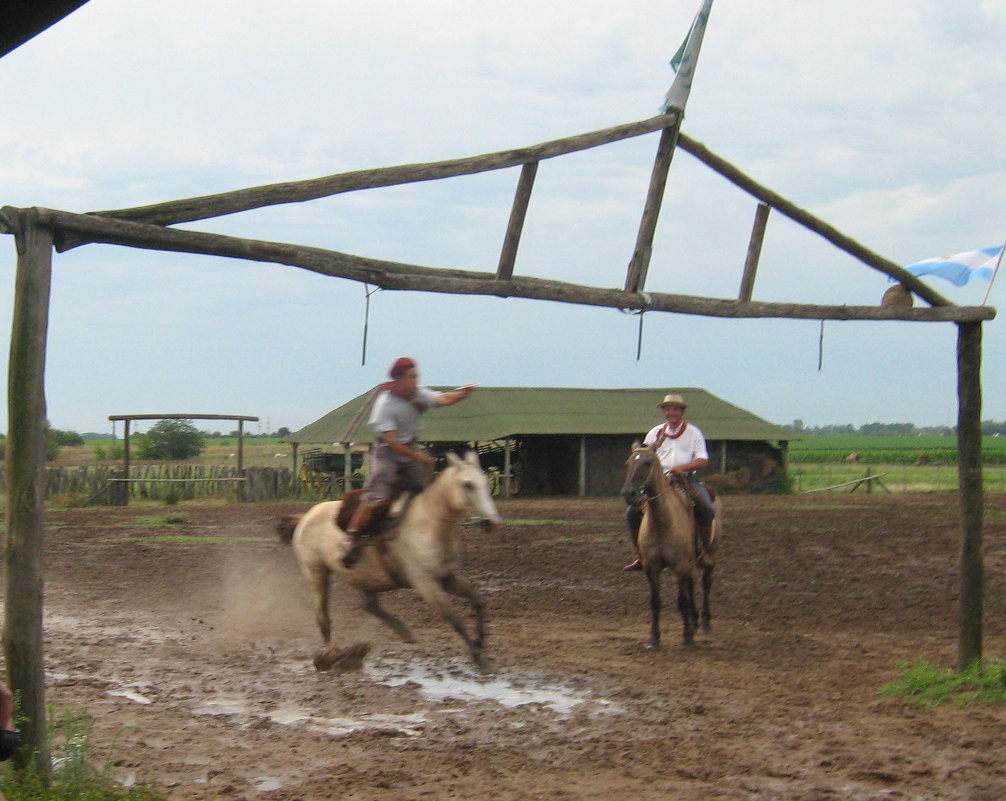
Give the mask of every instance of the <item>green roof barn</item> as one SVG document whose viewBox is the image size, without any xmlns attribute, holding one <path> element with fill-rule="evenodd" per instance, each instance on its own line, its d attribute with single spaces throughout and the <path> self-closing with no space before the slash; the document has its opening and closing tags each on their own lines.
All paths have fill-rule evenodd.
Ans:
<svg viewBox="0 0 1006 801">
<path fill-rule="evenodd" d="M 482 387 L 471 398 L 451 407 L 430 409 L 423 417 L 420 439 L 437 452 L 472 445 L 479 449 L 485 469 L 498 469 L 503 477 L 512 476 L 511 493 L 604 495 L 617 493 L 624 477 L 624 463 L 632 443 L 663 418 L 657 403 L 668 393 L 681 394 L 688 405 L 687 419 L 703 430 L 710 449 L 709 479 L 724 485 L 753 490 L 774 489 L 784 471 L 786 447 L 793 434 L 699 388 L 608 389 Z M 302 444 L 336 446 L 343 452 L 350 445 L 373 442 L 374 437 L 367 424 L 376 389 L 351 400 L 286 438 L 296 447 Z"/>
</svg>

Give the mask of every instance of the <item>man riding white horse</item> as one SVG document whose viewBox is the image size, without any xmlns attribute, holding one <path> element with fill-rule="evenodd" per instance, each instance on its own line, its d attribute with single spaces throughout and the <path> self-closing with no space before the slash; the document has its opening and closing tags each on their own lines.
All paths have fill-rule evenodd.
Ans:
<svg viewBox="0 0 1006 801">
<path fill-rule="evenodd" d="M 666 475 L 677 474 L 689 479 L 695 500 L 695 511 L 698 530 L 699 561 L 704 563 L 704 556 L 710 552 L 714 512 L 712 499 L 707 488 L 698 480 L 697 472 L 708 465 L 708 451 L 704 435 L 698 427 L 685 421 L 684 416 L 687 405 L 679 394 L 668 394 L 657 406 L 664 411 L 665 422 L 652 428 L 644 438 L 644 445 L 653 446 Z M 640 507 L 630 506 L 625 513 L 634 549 L 637 543 L 642 514 Z M 624 570 L 641 570 L 641 563 L 637 553 L 635 560 L 625 566 Z"/>
<path fill-rule="evenodd" d="M 419 492 L 429 483 L 434 457 L 416 447 L 415 442 L 420 416 L 431 407 L 452 405 L 471 396 L 475 390 L 475 385 L 466 385 L 450 392 L 438 392 L 418 384 L 418 369 L 412 358 L 402 357 L 395 361 L 389 372 L 392 381 L 385 384 L 375 401 L 368 424 L 377 435 L 376 446 L 371 450 L 369 470 L 361 494 L 360 501 L 346 529 L 352 543 L 342 560 L 345 567 L 350 568 L 359 560 L 365 543 L 361 536 L 370 524 L 376 508 L 386 505 L 401 491 Z"/>
</svg>

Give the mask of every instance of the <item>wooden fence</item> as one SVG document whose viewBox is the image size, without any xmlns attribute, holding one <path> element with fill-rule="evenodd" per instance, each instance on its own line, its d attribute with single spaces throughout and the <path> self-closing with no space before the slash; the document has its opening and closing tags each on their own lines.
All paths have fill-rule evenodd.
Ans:
<svg viewBox="0 0 1006 801">
<path fill-rule="evenodd" d="M 172 465 L 131 465 L 127 481 L 121 465 L 103 465 L 68 467 L 48 467 L 46 473 L 45 499 L 75 498 L 95 504 L 120 505 L 128 493 L 128 499 L 179 500 L 203 498 L 227 498 L 238 501 L 268 501 L 297 498 L 300 487 L 290 468 L 272 467 L 245 467 L 243 479 L 236 467 L 176 464 Z M 0 491 L 7 492 L 6 468 L 0 465 Z"/>
</svg>

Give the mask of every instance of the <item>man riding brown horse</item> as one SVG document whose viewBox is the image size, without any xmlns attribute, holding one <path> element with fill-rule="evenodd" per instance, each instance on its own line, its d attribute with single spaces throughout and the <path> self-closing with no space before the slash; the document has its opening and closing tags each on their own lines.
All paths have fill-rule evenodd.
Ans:
<svg viewBox="0 0 1006 801">
<path fill-rule="evenodd" d="M 647 433 L 643 444 L 653 447 L 662 465 L 665 475 L 678 474 L 689 479 L 688 485 L 694 501 L 698 533 L 697 549 L 699 562 L 703 564 L 709 559 L 714 512 L 712 499 L 708 490 L 697 478 L 697 472 L 708 465 L 708 451 L 704 435 L 699 428 L 685 421 L 684 416 L 687 405 L 680 395 L 668 394 L 657 406 L 664 411 L 665 422 L 654 427 Z M 626 518 L 634 548 L 636 548 L 642 512 L 638 506 L 629 506 L 626 511 Z M 638 570 L 642 568 L 638 554 L 624 570 Z"/>
</svg>

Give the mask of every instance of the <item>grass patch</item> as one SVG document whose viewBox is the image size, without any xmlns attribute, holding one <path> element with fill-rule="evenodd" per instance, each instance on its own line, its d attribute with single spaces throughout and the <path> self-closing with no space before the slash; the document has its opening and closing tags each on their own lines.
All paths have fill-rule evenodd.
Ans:
<svg viewBox="0 0 1006 801">
<path fill-rule="evenodd" d="M 178 509 L 161 514 L 147 514 L 126 516 L 110 524 L 113 527 L 144 528 L 158 528 L 168 525 L 174 525 L 189 522 L 189 515 L 185 512 Z"/>
<path fill-rule="evenodd" d="M 979 660 L 963 671 L 939 668 L 924 660 L 899 665 L 903 672 L 902 681 L 883 685 L 880 690 L 881 697 L 890 700 L 900 700 L 910 705 L 928 708 L 951 702 L 961 707 L 969 707 L 980 704 L 1006 704 L 1006 662 L 995 659 Z"/>
<path fill-rule="evenodd" d="M 101 769 L 92 764 L 93 750 L 91 739 L 93 720 L 86 711 L 67 708 L 55 715 L 50 707 L 49 745 L 53 767 L 52 783 L 48 788 L 37 770 L 14 771 L 7 762 L 0 771 L 0 788 L 7 801 L 159 801 L 162 797 L 152 786 L 141 784 L 126 787 L 114 777 L 110 764 Z"/>
<path fill-rule="evenodd" d="M 587 521 L 563 519 L 505 519 L 504 522 L 507 525 L 531 525 L 535 526 L 544 525 L 587 525 L 593 521 Z"/>
<path fill-rule="evenodd" d="M 130 537 L 108 538 L 100 540 L 104 543 L 154 544 L 193 545 L 225 542 L 228 538 L 219 536 L 176 535 L 152 535 L 148 536 L 136 536 Z"/>
</svg>

